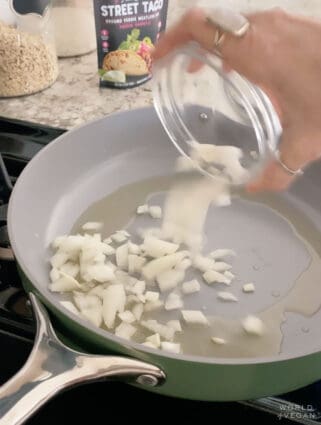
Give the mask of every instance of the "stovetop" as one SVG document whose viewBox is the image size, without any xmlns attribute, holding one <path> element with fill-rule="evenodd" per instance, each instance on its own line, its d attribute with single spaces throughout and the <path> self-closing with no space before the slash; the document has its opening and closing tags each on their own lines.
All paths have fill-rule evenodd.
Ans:
<svg viewBox="0 0 321 425">
<path fill-rule="evenodd" d="M 310 425 L 321 424 L 321 381 L 302 389 L 277 397 L 271 397 L 239 403 L 216 403 L 181 400 L 153 394 L 122 383 L 113 382 L 95 383 L 72 389 L 58 396 L 42 408 L 33 418 L 28 421 L 29 425 L 46 425 L 69 424 L 76 421 L 78 425 L 91 423 L 103 420 L 110 424 L 122 424 L 127 421 L 145 424 L 154 419 L 148 412 L 153 412 L 158 421 L 168 421 L 178 417 L 182 421 L 192 422 L 212 418 L 213 422 L 223 418 L 225 421 L 267 424 L 278 423 L 283 425 L 297 423 Z M 35 333 L 35 325 L 26 295 L 20 281 L 10 248 L 6 225 L 7 205 L 13 185 L 28 161 L 48 143 L 62 134 L 66 130 L 47 127 L 32 123 L 28 123 L 0 117 L 0 348 L 2 353 L 0 365 L 0 385 L 9 379 L 25 362 L 31 350 Z M 68 421 L 67 416 L 74 419 Z"/>
</svg>

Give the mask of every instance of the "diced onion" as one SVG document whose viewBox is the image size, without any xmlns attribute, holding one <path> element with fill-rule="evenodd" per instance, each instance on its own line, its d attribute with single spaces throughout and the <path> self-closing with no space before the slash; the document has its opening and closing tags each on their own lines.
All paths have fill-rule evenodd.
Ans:
<svg viewBox="0 0 321 425">
<path fill-rule="evenodd" d="M 182 330 L 182 328 L 179 320 L 171 320 L 167 322 L 167 326 L 171 327 L 172 328 L 177 332 L 181 332 Z"/>
<path fill-rule="evenodd" d="M 150 206 L 149 209 L 149 213 L 152 218 L 157 219 L 163 218 L 162 217 L 162 210 L 160 206 Z"/>
<path fill-rule="evenodd" d="M 178 294 L 172 293 L 170 293 L 167 298 L 165 302 L 165 310 L 169 311 L 183 308 L 183 302 L 181 298 Z"/>
<path fill-rule="evenodd" d="M 146 342 L 151 342 L 154 346 L 158 348 L 159 346 L 160 348 L 161 342 L 160 335 L 157 333 L 154 334 L 146 338 Z"/>
<path fill-rule="evenodd" d="M 174 343 L 165 341 L 161 343 L 161 346 L 162 350 L 174 353 L 180 353 L 181 349 L 181 348 L 180 344 L 176 343 Z"/>
<path fill-rule="evenodd" d="M 245 331 L 249 334 L 257 336 L 261 336 L 264 332 L 264 325 L 261 319 L 255 316 L 251 315 L 249 315 L 242 321 L 242 325 Z"/>
<path fill-rule="evenodd" d="M 222 345 L 226 344 L 226 340 L 222 338 L 216 337 L 212 337 L 211 339 L 213 343 L 217 344 L 218 345 Z"/>
<path fill-rule="evenodd" d="M 98 230 L 102 228 L 103 227 L 103 223 L 99 222 L 86 222 L 82 227 L 83 230 Z"/>
<path fill-rule="evenodd" d="M 243 291 L 246 293 L 251 293 L 255 291 L 255 285 L 252 283 L 247 283 L 243 285 Z"/>
<path fill-rule="evenodd" d="M 213 251 L 208 255 L 215 260 L 221 259 L 227 256 L 236 256 L 236 254 L 233 250 L 229 249 L 217 249 Z"/>
<path fill-rule="evenodd" d="M 182 310 L 181 312 L 184 320 L 187 324 L 206 325 L 208 325 L 208 321 L 207 319 L 201 311 L 195 310 Z"/>
<path fill-rule="evenodd" d="M 146 236 L 143 243 L 145 254 L 146 255 L 150 257 L 157 258 L 167 255 L 173 254 L 178 250 L 179 246 L 180 245 L 176 244 L 162 240 L 152 236 Z"/>
<path fill-rule="evenodd" d="M 199 283 L 196 279 L 193 279 L 193 280 L 186 282 L 185 281 L 182 285 L 182 292 L 185 294 L 190 294 L 194 293 L 199 292 L 201 287 Z"/>
<path fill-rule="evenodd" d="M 122 338 L 130 340 L 137 330 L 134 326 L 128 323 L 124 322 L 123 322 L 118 326 L 116 327 L 115 331 L 115 335 Z"/>
<path fill-rule="evenodd" d="M 214 270 L 207 270 L 203 275 L 204 280 L 209 284 L 216 283 L 223 283 L 227 285 L 230 285 L 231 281 L 227 277 L 220 273 Z"/>
<path fill-rule="evenodd" d="M 188 255 L 188 251 L 182 251 L 176 253 L 152 260 L 143 267 L 142 271 L 142 275 L 148 280 L 154 280 L 157 276 L 166 271 L 176 266 L 180 262 Z"/>
<path fill-rule="evenodd" d="M 229 292 L 223 291 L 221 291 L 217 293 L 217 298 L 222 300 L 224 301 L 228 301 L 237 302 L 238 300 L 236 296 Z"/>
<path fill-rule="evenodd" d="M 159 274 L 156 279 L 159 286 L 159 288 L 161 292 L 165 292 L 173 289 L 176 288 L 179 283 L 182 282 L 185 276 L 185 272 L 180 270 L 172 269 L 174 270 L 171 270 L 165 271 Z"/>
<path fill-rule="evenodd" d="M 127 310 L 123 312 L 118 314 L 118 317 L 124 322 L 128 323 L 132 323 L 136 321 L 136 318 L 132 312 L 128 310 Z"/>
<path fill-rule="evenodd" d="M 215 262 L 212 268 L 214 270 L 218 272 L 224 272 L 229 270 L 233 267 L 232 266 L 224 262 Z"/>
<path fill-rule="evenodd" d="M 105 325 L 108 329 L 112 329 L 114 325 L 116 314 L 124 311 L 126 300 L 126 296 L 124 288 L 121 284 L 115 284 L 110 286 L 104 291 L 103 298 L 103 317 Z"/>
</svg>

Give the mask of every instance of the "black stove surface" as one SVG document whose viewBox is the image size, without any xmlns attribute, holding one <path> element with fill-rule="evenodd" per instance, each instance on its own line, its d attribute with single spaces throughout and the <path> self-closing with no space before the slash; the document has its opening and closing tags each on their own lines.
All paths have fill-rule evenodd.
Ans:
<svg viewBox="0 0 321 425">
<path fill-rule="evenodd" d="M 239 422 L 266 424 L 279 423 L 283 425 L 297 423 L 312 425 L 321 423 L 321 381 L 302 389 L 277 397 L 270 397 L 242 403 L 213 403 L 182 400 L 156 395 L 118 382 L 93 383 L 67 391 L 45 405 L 33 418 L 28 421 L 28 425 L 61 425 L 75 423 L 79 425 L 98 422 L 102 420 L 109 424 L 121 424 L 128 422 L 146 424 L 154 420 L 165 423 L 178 418 L 182 421 L 192 422 L 208 420 L 216 421 L 223 419 L 228 422 Z M 0 345 L 2 353 L 0 365 L 0 384 L 4 383 L 23 366 L 31 350 L 35 332 L 35 324 L 10 251 L 6 225 L 7 205 L 13 185 L 26 164 L 48 143 L 62 134 L 64 130 L 44 127 L 40 125 L 13 120 L 0 117 Z"/>
</svg>

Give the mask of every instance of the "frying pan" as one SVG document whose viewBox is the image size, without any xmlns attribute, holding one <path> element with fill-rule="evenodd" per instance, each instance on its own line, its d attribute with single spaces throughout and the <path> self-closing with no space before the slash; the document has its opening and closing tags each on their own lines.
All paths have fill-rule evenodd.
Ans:
<svg viewBox="0 0 321 425">
<path fill-rule="evenodd" d="M 321 378 L 321 261 L 321 167 L 317 164 L 309 169 L 288 193 L 264 198 L 236 199 L 231 207 L 210 212 L 206 229 L 208 249 L 226 246 L 234 248 L 239 254 L 235 261 L 235 267 L 242 278 L 256 279 L 257 291 L 236 304 L 214 303 L 209 295 L 210 288 L 190 307 L 199 308 L 204 304 L 211 310 L 213 304 L 218 316 L 237 318 L 249 314 L 267 314 L 268 325 L 278 316 L 280 348 L 275 352 L 271 350 L 272 342 L 267 341 L 259 356 L 245 355 L 224 357 L 219 355 L 208 357 L 190 354 L 173 354 L 149 348 L 97 328 L 66 310 L 58 301 L 59 297 L 49 291 L 48 260 L 52 254 L 49 248 L 51 242 L 56 236 L 70 232 L 75 222 L 87 208 L 125 185 L 171 173 L 178 154 L 166 135 L 153 109 L 147 108 L 112 115 L 68 132 L 46 147 L 28 164 L 15 186 L 10 200 L 8 220 L 10 239 L 26 291 L 31 292 L 47 307 L 56 329 L 62 330 L 67 345 L 80 347 L 85 352 L 110 355 L 104 357 L 115 362 L 115 353 L 122 355 L 112 376 L 146 377 L 134 383 L 157 393 L 198 400 L 226 401 L 251 399 L 288 392 L 311 383 Z M 16 420 L 11 416 L 16 402 L 23 400 L 30 391 L 54 375 L 76 366 L 66 356 L 59 356 L 59 367 L 48 373 L 48 352 L 42 359 L 37 356 L 38 374 L 31 373 L 28 367 L 0 390 L 1 425 L 20 423 L 47 398 L 68 384 L 56 385 L 56 391 L 49 391 L 40 401 L 30 397 Z M 49 338 L 45 351 L 56 351 L 58 343 Z M 203 137 L 214 137 L 208 123 L 203 129 Z M 37 335 L 44 335 L 43 320 Z M 40 309 L 33 297 L 36 312 Z M 82 382 L 79 375 L 75 383 Z M 289 215 L 291 220 L 282 218 Z M 100 369 L 100 377 L 105 374 Z"/>
</svg>

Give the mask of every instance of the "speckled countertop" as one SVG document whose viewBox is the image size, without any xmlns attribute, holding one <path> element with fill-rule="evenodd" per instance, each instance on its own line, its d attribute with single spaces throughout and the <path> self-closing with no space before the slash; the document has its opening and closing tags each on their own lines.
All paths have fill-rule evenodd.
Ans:
<svg viewBox="0 0 321 425">
<path fill-rule="evenodd" d="M 53 86 L 42 92 L 32 95 L 18 98 L 6 99 L 0 99 L 0 116 L 40 123 L 46 125 L 69 129 L 94 119 L 102 117 L 114 112 L 152 105 L 151 81 L 139 87 L 125 90 L 109 89 L 100 89 L 97 72 L 97 56 L 94 52 L 81 57 L 64 59 L 59 60 L 60 73 L 57 81 Z M 169 24 L 179 16 L 186 7 L 194 2 L 191 0 L 169 0 L 168 24 Z"/>
</svg>

